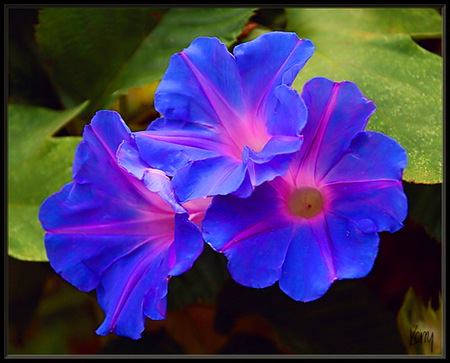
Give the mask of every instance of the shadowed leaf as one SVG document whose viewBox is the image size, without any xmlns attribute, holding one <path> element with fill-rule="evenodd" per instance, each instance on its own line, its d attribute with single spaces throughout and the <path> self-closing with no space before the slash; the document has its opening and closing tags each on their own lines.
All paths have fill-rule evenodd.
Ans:
<svg viewBox="0 0 450 363">
<path fill-rule="evenodd" d="M 89 115 L 98 109 L 106 108 L 113 103 L 116 98 L 130 89 L 148 84 L 161 78 L 168 64 L 170 56 L 188 46 L 193 39 L 199 36 L 215 36 L 229 44 L 236 38 L 253 12 L 247 8 L 196 8 L 48 8 L 41 11 L 39 19 L 40 23 L 37 32 L 37 38 L 55 81 L 67 106 L 72 106 L 86 99 L 92 100 L 90 106 L 85 112 Z"/>
</svg>

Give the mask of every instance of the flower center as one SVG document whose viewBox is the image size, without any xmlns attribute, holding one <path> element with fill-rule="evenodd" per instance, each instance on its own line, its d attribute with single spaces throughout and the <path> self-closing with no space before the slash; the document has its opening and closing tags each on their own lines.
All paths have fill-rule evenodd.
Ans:
<svg viewBox="0 0 450 363">
<path fill-rule="evenodd" d="M 315 188 L 311 187 L 301 187 L 294 191 L 291 195 L 288 202 L 288 206 L 289 210 L 292 214 L 306 218 L 310 218 L 315 216 L 322 210 L 323 204 L 323 199 L 321 194 L 319 190 Z"/>
<path fill-rule="evenodd" d="M 244 117 L 243 120 L 240 120 L 233 125 L 233 127 L 225 130 L 228 140 L 228 153 L 242 162 L 242 153 L 245 146 L 249 146 L 254 152 L 260 152 L 270 139 L 270 135 L 267 132 L 265 124 L 254 119 Z"/>
</svg>

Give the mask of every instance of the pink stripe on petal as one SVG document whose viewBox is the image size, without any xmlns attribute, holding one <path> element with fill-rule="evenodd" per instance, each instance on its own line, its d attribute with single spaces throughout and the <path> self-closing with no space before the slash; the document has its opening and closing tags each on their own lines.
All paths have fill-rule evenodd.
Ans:
<svg viewBox="0 0 450 363">
<path fill-rule="evenodd" d="M 153 253 L 149 253 L 147 256 L 137 263 L 127 280 L 122 293 L 115 309 L 113 312 L 113 314 L 110 325 L 113 331 L 115 326 L 117 322 L 118 317 L 123 309 L 126 302 L 127 301 L 136 285 L 140 282 L 145 272 L 148 268 L 148 264 L 147 260 L 152 260 Z"/>
<path fill-rule="evenodd" d="M 148 287 L 144 286 L 144 279 L 149 270 L 154 270 L 158 259 L 162 260 L 165 249 L 153 248 L 155 247 L 145 243 L 140 249 L 135 251 L 127 257 L 123 257 L 110 267 L 112 273 L 110 277 L 107 270 L 103 284 L 107 283 L 106 302 L 106 306 L 102 306 L 107 312 L 107 316 L 101 327 L 97 331 L 100 335 L 105 335 L 110 332 L 115 332 L 119 334 L 123 334 L 122 329 L 128 324 L 126 317 L 131 313 L 136 322 L 143 323 L 140 314 L 136 314 L 136 307 L 139 306 L 142 310 L 142 302 Z M 122 279 L 110 279 L 119 273 Z M 139 335 L 133 336 L 128 336 L 135 340 L 140 337 Z M 165 275 L 158 276 L 161 280 L 166 278 Z M 143 295 L 137 299 L 136 294 Z M 129 258 L 135 263 L 130 264 Z"/>
<path fill-rule="evenodd" d="M 204 75 L 200 71 L 184 52 L 181 56 L 197 79 L 205 95 L 217 116 L 220 121 L 221 130 L 218 130 L 222 140 L 228 146 L 223 149 L 228 155 L 242 161 L 242 153 L 244 146 L 248 146 L 256 151 L 260 151 L 265 145 L 270 137 L 266 130 L 265 120 L 260 120 L 254 116 L 248 115 L 238 114 L 234 107 L 229 104 L 212 82 Z"/>
<path fill-rule="evenodd" d="M 307 145 L 302 146 L 307 148 L 302 160 L 297 171 L 297 175 L 296 180 L 298 185 L 300 179 L 306 174 L 308 175 L 315 176 L 316 172 L 316 165 L 320 150 L 321 150 L 325 134 L 327 131 L 330 120 L 336 104 L 339 87 L 339 83 L 334 84 L 328 101 L 319 120 L 316 128 L 314 134 L 303 142 Z"/>
<path fill-rule="evenodd" d="M 306 302 L 318 299 L 325 293 L 336 278 L 333 272 L 335 267 L 331 265 L 329 258 L 325 254 L 329 247 L 324 250 L 324 241 L 319 241 L 323 236 L 322 223 L 318 222 L 315 226 L 309 221 L 297 222 L 293 237 L 290 243 L 282 269 L 283 272 L 279 280 L 279 286 L 284 292 L 296 301 L 302 301 Z"/>
<path fill-rule="evenodd" d="M 201 72 L 185 53 L 180 53 L 180 55 L 194 75 L 203 91 L 205 96 L 216 114 L 220 122 L 220 126 L 222 127 L 224 140 L 229 146 L 229 150 L 232 155 L 237 155 L 238 158 L 241 157 L 242 149 L 240 144 L 235 142 L 235 137 L 240 134 L 240 133 L 235 130 L 240 127 L 241 121 L 241 116 L 237 114 L 233 107 L 229 105 L 227 101 L 222 97 L 221 93 L 209 79 L 204 75 Z"/>
<path fill-rule="evenodd" d="M 180 55 L 196 78 L 198 82 L 203 90 L 207 98 L 220 120 L 222 124 L 227 123 L 228 119 L 238 120 L 240 117 L 233 108 L 221 94 L 221 93 L 211 81 L 204 75 L 202 73 L 190 59 L 186 53 L 180 53 Z"/>
<path fill-rule="evenodd" d="M 315 238 L 315 243 L 317 243 L 320 249 L 322 257 L 327 267 L 331 281 L 336 278 L 336 271 L 333 259 L 332 246 L 332 240 L 330 235 L 328 226 L 327 222 L 325 218 L 325 214 L 322 212 L 312 218 L 308 219 L 306 223 L 308 223 L 311 228 L 313 234 Z"/>
<path fill-rule="evenodd" d="M 406 217 L 407 213 L 407 200 L 403 191 L 402 182 L 393 180 L 374 180 L 368 181 L 329 184 L 321 188 L 330 200 L 327 209 L 334 214 L 350 219 L 357 223 L 361 220 L 368 219 L 374 222 L 377 227 L 377 231 L 385 231 L 394 232 L 402 227 L 402 223 Z"/>
<path fill-rule="evenodd" d="M 151 234 L 153 236 L 156 231 L 161 230 L 164 235 L 166 230 L 171 232 L 173 235 L 173 218 L 173 214 L 170 219 L 166 216 L 161 216 L 156 214 L 154 215 L 148 215 L 144 218 L 126 221 L 120 220 L 114 222 L 102 223 L 96 223 L 88 225 L 84 225 L 56 228 L 51 230 L 47 230 L 47 233 L 68 234 L 104 235 L 147 235 Z"/>
<path fill-rule="evenodd" d="M 286 226 L 290 224 L 290 221 L 282 220 L 280 223 L 280 220 L 271 216 L 269 216 L 248 227 L 236 235 L 218 251 L 222 253 L 231 248 L 235 245 L 247 239 L 254 237 L 258 235 L 262 235 L 269 232 Z"/>
<path fill-rule="evenodd" d="M 304 87 L 302 97 L 308 109 L 308 121 L 302 132 L 304 136 L 304 143 L 302 149 L 297 155 L 291 167 L 295 176 L 301 177 L 306 174 L 313 177 L 318 183 L 339 161 L 347 150 L 353 138 L 364 129 L 370 116 L 375 110 L 374 104 L 364 96 L 354 83 L 346 81 L 337 83 L 322 77 L 317 77 L 307 82 Z"/>
<path fill-rule="evenodd" d="M 213 151 L 218 151 L 223 148 L 223 144 L 218 140 L 213 140 L 207 136 L 203 136 L 199 134 L 195 134 L 188 130 L 170 130 L 172 131 L 160 130 L 156 131 L 152 130 L 148 130 L 140 133 L 143 137 L 147 137 L 152 139 L 156 141 L 166 142 L 182 146 L 196 148 Z"/>
</svg>

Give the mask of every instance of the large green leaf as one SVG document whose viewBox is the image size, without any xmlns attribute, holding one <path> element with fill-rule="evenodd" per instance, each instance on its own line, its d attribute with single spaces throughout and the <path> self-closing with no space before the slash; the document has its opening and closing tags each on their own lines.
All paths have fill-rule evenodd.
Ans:
<svg viewBox="0 0 450 363">
<path fill-rule="evenodd" d="M 410 37 L 421 38 L 441 36 L 442 20 L 438 12 L 432 9 L 369 9 L 303 9 L 287 8 L 287 30 L 294 31 L 302 38 L 312 39 L 316 47 L 315 53 L 301 72 L 295 82 L 294 87 L 300 90 L 308 79 L 319 76 L 326 77 L 336 81 L 348 80 L 356 83 L 367 97 L 375 102 L 377 110 L 369 122 L 367 129 L 381 132 L 394 138 L 407 150 L 409 162 L 404 175 L 404 180 L 419 183 L 442 183 L 443 130 L 442 103 L 442 58 L 419 47 Z"/>
<path fill-rule="evenodd" d="M 50 66 L 55 82 L 59 87 L 67 105 L 74 105 L 86 99 L 91 100 L 91 104 L 87 111 L 88 115 L 96 110 L 108 107 L 120 94 L 124 94 L 128 89 L 146 84 L 160 79 L 168 64 L 170 56 L 188 46 L 191 41 L 199 36 L 216 36 L 227 44 L 231 44 L 243 28 L 245 23 L 252 14 L 252 9 L 244 8 L 193 8 L 154 9 L 148 8 L 53 8 L 45 9 L 40 12 L 40 24 L 37 30 L 37 39 Z"/>
<path fill-rule="evenodd" d="M 39 206 L 46 198 L 60 189 L 63 185 L 71 180 L 71 167 L 75 149 L 81 139 L 77 137 L 62 137 L 54 138 L 50 136 L 66 123 L 78 115 L 88 105 L 85 103 L 73 109 L 62 111 L 57 111 L 29 106 L 13 105 L 8 106 L 8 250 L 10 255 L 21 260 L 40 261 L 47 261 L 43 240 L 44 233 L 38 219 Z"/>
</svg>

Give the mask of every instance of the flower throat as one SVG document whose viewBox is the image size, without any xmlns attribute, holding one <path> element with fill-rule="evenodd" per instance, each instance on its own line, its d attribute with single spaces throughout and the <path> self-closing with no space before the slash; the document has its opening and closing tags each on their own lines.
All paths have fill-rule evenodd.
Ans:
<svg viewBox="0 0 450 363">
<path fill-rule="evenodd" d="M 322 209 L 323 205 L 323 199 L 321 193 L 316 188 L 310 187 L 301 187 L 294 191 L 291 195 L 288 202 L 288 207 L 290 212 L 295 215 L 300 217 L 309 218 L 313 217 L 319 213 Z"/>
</svg>

